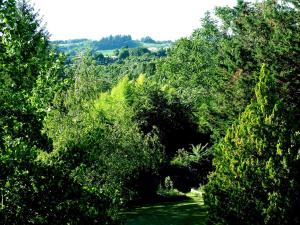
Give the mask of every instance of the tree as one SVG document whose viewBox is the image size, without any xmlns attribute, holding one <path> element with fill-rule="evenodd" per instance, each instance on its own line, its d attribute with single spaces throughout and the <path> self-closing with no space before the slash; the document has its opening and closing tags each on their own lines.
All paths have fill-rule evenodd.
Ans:
<svg viewBox="0 0 300 225">
<path fill-rule="evenodd" d="M 100 50 L 115 49 L 127 47 L 137 47 L 137 43 L 134 41 L 130 35 L 118 35 L 114 36 L 110 35 L 110 36 L 102 38 L 101 40 L 92 42 L 92 47 L 96 50 Z"/>
<path fill-rule="evenodd" d="M 56 167 L 44 163 L 42 156 L 44 151 L 49 152 L 52 146 L 47 136 L 41 132 L 42 123 L 52 101 L 55 91 L 59 90 L 58 79 L 62 77 L 60 56 L 51 51 L 48 42 L 48 35 L 41 26 L 38 16 L 28 4 L 24 1 L 7 0 L 0 3 L 0 81 L 0 161 L 0 194 L 1 198 L 0 213 L 0 224 L 64 224 L 84 221 L 90 224 L 95 223 L 95 218 L 100 217 L 103 223 L 112 220 L 102 205 L 108 205 L 107 198 L 95 199 L 94 195 L 87 191 L 80 189 L 80 186 Z M 74 196 L 79 197 L 74 200 Z"/>
<path fill-rule="evenodd" d="M 150 37 L 151 36 L 148 36 L 141 38 L 141 42 L 148 43 L 155 43 L 157 42 Z"/>
<path fill-rule="evenodd" d="M 118 216 L 115 210 L 129 201 L 145 196 L 152 196 L 158 185 L 150 181 L 149 177 L 155 177 L 159 166 L 163 160 L 163 151 L 155 133 L 151 132 L 145 134 L 141 132 L 133 117 L 133 111 L 129 104 L 133 88 L 137 85 L 135 81 L 130 81 L 125 75 L 111 90 L 105 91 L 101 90 L 102 85 L 97 73 L 94 73 L 88 59 L 84 58 L 73 69 L 69 70 L 74 80 L 68 89 L 57 93 L 51 110 L 45 119 L 45 131 L 53 142 L 53 151 L 49 153 L 43 153 L 43 164 L 57 168 L 67 178 L 73 180 L 78 187 L 79 193 L 85 191 L 100 201 L 107 199 L 101 206 L 95 209 L 98 213 L 97 222 L 101 221 L 106 213 L 112 216 Z M 144 182 L 146 173 L 148 177 L 148 182 Z M 79 207 L 86 209 L 85 204 Z"/>
<path fill-rule="evenodd" d="M 118 58 L 122 60 L 123 60 L 129 57 L 130 55 L 128 48 L 122 48 L 119 53 Z"/>
<path fill-rule="evenodd" d="M 216 14 L 224 24 L 219 28 L 226 38 L 221 51 L 229 71 L 234 74 L 233 79 L 242 79 L 242 87 L 245 91 L 245 96 L 248 100 L 252 98 L 253 94 L 252 88 L 258 79 L 259 70 L 256 66 L 264 64 L 275 74 L 277 74 L 282 83 L 288 84 L 292 81 L 293 85 L 284 91 L 287 98 L 299 99 L 299 85 L 296 81 L 299 73 L 299 59 L 300 52 L 298 47 L 300 42 L 300 28 L 299 24 L 300 18 L 298 1 L 288 0 L 281 1 L 277 0 L 266 0 L 252 4 L 243 0 L 239 0 L 234 8 L 225 7 L 217 8 Z"/>
<path fill-rule="evenodd" d="M 35 113 L 35 109 L 28 103 L 31 92 L 35 86 L 39 77 L 46 77 L 47 69 L 53 67 L 53 57 L 50 56 L 50 50 L 48 46 L 47 34 L 39 25 L 38 18 L 31 7 L 27 5 L 24 1 L 17 1 L 9 0 L 1 3 L 0 23 L 1 33 L 0 39 L 1 53 L 0 57 L 1 89 L 0 105 L 1 112 L 0 145 L 3 144 L 3 137 L 6 135 L 11 135 L 15 138 L 20 137 L 27 137 L 28 142 L 31 145 L 41 146 L 45 144 L 45 140 L 36 128 L 41 127 L 40 116 Z"/>
<path fill-rule="evenodd" d="M 168 87 L 161 88 L 161 87 L 150 80 L 145 79 L 144 84 L 136 87 L 132 95 L 133 97 L 130 104 L 133 107 L 134 117 L 142 131 L 146 134 L 150 132 L 154 129 L 157 129 L 161 143 L 165 148 L 165 152 L 168 159 L 171 159 L 176 153 L 178 149 L 189 147 L 192 144 L 198 144 L 199 139 L 206 143 L 207 143 L 209 138 L 205 134 L 201 134 L 197 129 L 197 124 L 195 118 L 189 105 L 182 103 L 176 94 L 172 93 L 172 89 L 168 89 Z M 138 79 L 138 80 L 145 76 L 141 75 Z"/>
<path fill-rule="evenodd" d="M 297 210 L 300 205 L 300 200 L 299 189 L 300 185 L 299 174 L 300 163 L 299 159 L 300 139 L 299 132 L 300 128 L 295 117 L 298 113 L 291 102 L 285 102 L 284 97 L 280 95 L 280 85 L 276 82 L 273 74 L 266 72 L 263 66 L 260 74 L 259 81 L 255 88 L 255 95 L 256 97 L 227 132 L 225 137 L 215 148 L 214 158 L 213 163 L 216 169 L 211 175 L 205 190 L 205 201 L 209 208 L 209 215 L 211 224 L 299 224 L 300 219 Z"/>
<path fill-rule="evenodd" d="M 287 84 L 292 80 L 297 81 L 299 72 L 299 44 L 300 38 L 299 33 L 299 4 L 295 1 L 286 0 L 282 1 L 267 0 L 255 3 L 240 0 L 235 7 L 220 7 L 216 9 L 215 14 L 219 22 L 214 21 L 208 13 L 203 20 L 202 26 L 198 29 L 188 38 L 181 39 L 170 49 L 170 53 L 158 66 L 157 78 L 159 82 L 173 86 L 182 100 L 192 105 L 198 116 L 199 129 L 203 132 L 212 133 L 211 140 L 214 144 L 224 135 L 227 129 L 244 109 L 254 96 L 253 89 L 258 80 L 259 72 L 257 65 L 265 64 L 274 73 L 279 75 L 281 82 Z M 299 97 L 300 86 L 294 81 L 292 86 L 283 90 L 285 96 L 296 101 Z"/>
<path fill-rule="evenodd" d="M 158 70 L 157 74 L 158 82 L 174 87 L 182 102 L 192 107 L 192 111 L 197 115 L 198 127 L 201 133 L 211 135 L 210 143 L 217 141 L 225 132 L 228 126 L 242 110 L 245 106 L 245 93 L 240 87 L 240 79 L 232 80 L 232 71 L 228 70 L 224 57 L 223 50 L 225 38 L 214 20 L 207 14 L 202 23 L 202 27 L 198 29 L 192 34 L 190 38 L 184 38 L 176 42 L 174 46 L 170 50 L 169 54 L 158 66 Z M 206 139 L 201 142 L 205 144 Z"/>
</svg>

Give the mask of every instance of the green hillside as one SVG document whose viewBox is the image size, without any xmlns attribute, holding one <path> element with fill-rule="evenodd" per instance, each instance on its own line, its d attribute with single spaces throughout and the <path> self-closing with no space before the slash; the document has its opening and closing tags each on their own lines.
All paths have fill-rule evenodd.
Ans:
<svg viewBox="0 0 300 225">
<path fill-rule="evenodd" d="M 143 38 L 140 40 L 133 40 L 130 35 L 118 35 L 116 36 L 111 36 L 103 38 L 97 41 L 93 40 L 85 39 L 63 40 L 51 41 L 52 45 L 56 47 L 60 51 L 72 56 L 73 56 L 80 52 L 84 52 L 88 50 L 95 52 L 97 51 L 101 53 L 106 56 L 114 56 L 114 50 L 118 49 L 127 48 L 146 48 L 153 52 L 158 51 L 161 49 L 167 49 L 172 45 L 172 41 L 156 41 L 149 37 L 148 38 Z"/>
</svg>

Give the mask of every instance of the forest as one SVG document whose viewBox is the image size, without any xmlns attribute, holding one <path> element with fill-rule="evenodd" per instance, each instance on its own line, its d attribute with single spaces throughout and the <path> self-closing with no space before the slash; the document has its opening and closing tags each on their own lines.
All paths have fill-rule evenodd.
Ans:
<svg viewBox="0 0 300 225">
<path fill-rule="evenodd" d="M 300 4 L 299 0 L 265 0 L 254 2 L 238 0 L 234 7 L 217 7 L 213 12 L 207 12 L 199 27 L 188 37 L 181 38 L 167 47 L 153 52 L 145 46 L 136 46 L 130 36 L 111 36 L 92 43 L 92 47 L 69 55 L 56 46 L 67 42 L 51 42 L 49 33 L 43 25 L 40 16 L 26 0 L 0 0 L 0 224 L 9 225 L 44 224 L 126 224 L 124 213 L 133 206 L 155 201 L 173 195 L 184 195 L 195 189 L 202 194 L 204 207 L 199 209 L 199 216 L 205 208 L 205 220 L 201 217 L 193 224 L 222 225 L 300 225 Z M 114 49 L 116 57 L 103 55 L 99 50 Z M 113 44 L 117 38 L 127 42 L 126 46 Z M 149 44 L 155 44 L 151 37 L 145 37 L 142 41 Z M 191 224 L 188 219 L 177 224 Z M 80 43 L 89 40 L 80 39 L 74 42 Z"/>
</svg>

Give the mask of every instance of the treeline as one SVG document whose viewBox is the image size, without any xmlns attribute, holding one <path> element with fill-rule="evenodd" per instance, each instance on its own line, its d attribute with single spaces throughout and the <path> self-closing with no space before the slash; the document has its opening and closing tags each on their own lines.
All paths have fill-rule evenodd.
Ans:
<svg viewBox="0 0 300 225">
<path fill-rule="evenodd" d="M 87 43 L 90 44 L 93 49 L 98 50 L 106 50 L 117 49 L 125 47 L 133 48 L 138 46 L 138 43 L 134 40 L 132 39 L 131 35 L 111 35 L 107 37 L 103 37 L 102 39 L 98 40 L 82 39 L 61 40 L 59 40 L 51 41 L 51 43 L 60 45 L 62 44 L 66 44 L 70 45 L 75 44 L 79 44 L 86 45 Z"/>
<path fill-rule="evenodd" d="M 96 52 L 80 54 L 70 60 L 52 48 L 46 31 L 40 28 L 38 15 L 24 1 L 8 0 L 0 3 L 0 75 L 0 193 L 1 197 L 0 220 L 2 224 L 120 224 L 122 220 L 119 212 L 132 202 L 149 200 L 156 197 L 158 189 L 166 190 L 174 188 L 186 193 L 193 187 L 204 186 L 204 199 L 208 209 L 209 224 L 299 224 L 300 190 L 299 170 L 300 126 L 299 46 L 300 42 L 300 4 L 295 0 L 274 1 L 266 0 L 256 3 L 249 3 L 239 0 L 236 7 L 217 7 L 212 17 L 208 12 L 202 22 L 202 26 L 189 37 L 180 39 L 166 52 L 160 56 L 150 53 L 145 49 L 121 49 L 117 54 L 120 60 L 109 63 L 101 62 L 106 58 Z M 123 41 L 132 39 L 128 35 Z"/>
<path fill-rule="evenodd" d="M 76 44 L 89 41 L 91 40 L 83 38 L 82 39 L 78 39 L 62 40 L 56 40 L 50 42 L 53 44 Z"/>
<path fill-rule="evenodd" d="M 117 49 L 125 47 L 132 48 L 136 47 L 139 45 L 135 42 L 137 41 L 132 40 L 132 39 L 131 35 L 118 35 L 114 36 L 110 35 L 111 36 L 105 37 L 103 38 L 98 41 L 94 41 L 92 42 L 92 46 L 94 49 L 101 50 Z"/>
<path fill-rule="evenodd" d="M 152 52 L 147 48 L 139 47 L 135 48 L 123 48 L 114 50 L 113 54 L 115 55 L 111 56 L 106 56 L 100 51 L 91 51 L 89 52 L 96 61 L 98 64 L 105 65 L 116 64 L 114 63 L 122 64 L 125 60 L 129 60 L 130 62 L 135 61 L 151 61 L 151 60 L 160 58 L 166 56 L 167 52 L 167 50 L 163 49 L 159 49 L 158 51 Z"/>
<path fill-rule="evenodd" d="M 84 42 L 93 42 L 99 51 L 100 50 L 104 50 L 117 49 L 121 48 L 126 47 L 132 48 L 138 46 L 138 40 L 133 40 L 131 36 L 131 35 L 111 35 L 103 38 L 98 41 L 93 41 L 89 39 L 82 38 L 82 39 L 59 40 L 57 40 L 51 41 L 52 44 L 76 44 Z M 172 43 L 172 41 L 157 41 L 150 37 L 151 36 L 148 36 L 141 38 L 140 42 L 146 43 L 157 44 Z"/>
<path fill-rule="evenodd" d="M 106 50 L 117 49 L 126 47 L 133 48 L 138 46 L 138 43 L 134 40 L 132 39 L 131 35 L 111 35 L 107 37 L 104 37 L 99 40 L 82 39 L 61 40 L 59 40 L 51 41 L 51 43 L 56 44 L 81 44 L 79 43 L 84 44 L 88 42 L 91 44 L 91 47 L 96 50 Z M 151 43 L 156 43 L 153 39 L 154 42 Z"/>
</svg>

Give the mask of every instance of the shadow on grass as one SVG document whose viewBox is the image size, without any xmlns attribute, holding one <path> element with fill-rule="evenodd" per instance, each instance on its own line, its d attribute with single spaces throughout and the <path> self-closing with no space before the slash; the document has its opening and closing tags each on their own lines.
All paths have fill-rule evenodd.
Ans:
<svg viewBox="0 0 300 225">
<path fill-rule="evenodd" d="M 125 221 L 124 225 L 187 225 L 206 225 L 207 212 L 206 208 L 203 203 L 202 198 L 190 198 L 188 199 L 184 199 L 177 201 L 157 203 L 150 205 L 142 206 L 134 208 L 129 211 L 124 213 Z"/>
</svg>

